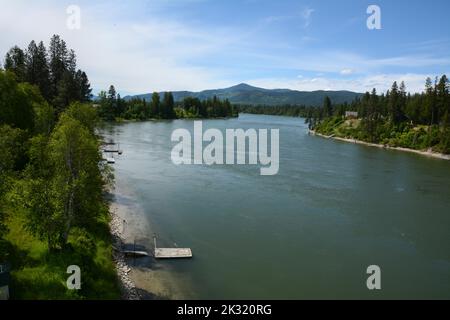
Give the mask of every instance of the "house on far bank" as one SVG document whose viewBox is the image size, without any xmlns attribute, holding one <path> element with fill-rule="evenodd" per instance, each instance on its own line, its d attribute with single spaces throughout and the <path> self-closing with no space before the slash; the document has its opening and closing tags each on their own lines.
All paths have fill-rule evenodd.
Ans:
<svg viewBox="0 0 450 320">
<path fill-rule="evenodd" d="M 1 265 L 0 263 L 0 300 L 9 300 L 9 282 L 10 278 L 9 271 L 6 265 Z"/>
<path fill-rule="evenodd" d="M 357 119 L 358 117 L 358 112 L 352 111 L 346 111 L 345 114 L 345 118 L 348 119 Z"/>
</svg>

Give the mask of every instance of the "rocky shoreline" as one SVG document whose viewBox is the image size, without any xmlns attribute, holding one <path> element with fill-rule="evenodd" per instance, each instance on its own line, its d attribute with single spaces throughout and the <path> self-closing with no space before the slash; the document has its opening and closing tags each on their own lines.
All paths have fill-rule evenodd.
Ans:
<svg viewBox="0 0 450 320">
<path fill-rule="evenodd" d="M 331 136 L 327 136 L 316 132 L 312 130 L 309 130 L 309 133 L 323 138 L 330 139 L 357 144 L 365 145 L 366 146 L 375 147 L 392 150 L 414 153 L 434 158 L 445 160 L 450 160 L 450 155 L 434 152 L 430 150 L 424 151 L 407 148 L 401 147 L 393 147 L 385 145 L 366 142 L 364 141 L 353 139 L 338 137 L 333 135 Z"/>
<path fill-rule="evenodd" d="M 129 274 L 131 271 L 131 267 L 127 264 L 125 256 L 122 252 L 121 249 L 123 246 L 122 232 L 124 227 L 122 219 L 118 216 L 116 210 L 111 207 L 110 212 L 111 216 L 110 227 L 111 233 L 113 240 L 113 257 L 116 267 L 118 277 L 120 284 L 122 295 L 122 300 L 142 300 L 135 285 L 129 276 Z"/>
</svg>

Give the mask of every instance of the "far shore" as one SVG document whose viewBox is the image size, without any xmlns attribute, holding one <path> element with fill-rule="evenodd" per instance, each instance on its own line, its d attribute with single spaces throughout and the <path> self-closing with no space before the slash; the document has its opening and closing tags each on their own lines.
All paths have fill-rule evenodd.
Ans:
<svg viewBox="0 0 450 320">
<path fill-rule="evenodd" d="M 401 147 L 392 147 L 387 145 L 372 143 L 367 142 L 350 138 L 337 137 L 333 135 L 332 136 L 328 136 L 318 133 L 313 130 L 309 130 L 310 134 L 314 135 L 328 139 L 334 139 L 340 141 L 346 142 L 363 145 L 372 147 L 376 147 L 384 149 L 401 151 L 419 154 L 425 156 L 445 160 L 450 160 L 450 155 L 445 154 L 436 152 L 429 150 L 419 150 Z"/>
<path fill-rule="evenodd" d="M 106 122 L 119 124 L 124 123 L 129 123 L 150 122 L 159 122 L 179 120 L 190 120 L 194 121 L 207 120 L 223 120 L 234 119 L 239 117 L 237 114 L 236 116 L 222 117 L 213 117 L 209 118 L 195 117 L 178 118 L 170 119 L 152 118 L 144 119 L 125 119 L 121 118 L 116 120 L 106 121 Z"/>
</svg>

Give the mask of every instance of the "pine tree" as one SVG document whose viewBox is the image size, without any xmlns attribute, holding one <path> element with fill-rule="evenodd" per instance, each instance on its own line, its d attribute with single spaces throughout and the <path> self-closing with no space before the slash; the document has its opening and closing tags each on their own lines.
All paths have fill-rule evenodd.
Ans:
<svg viewBox="0 0 450 320">
<path fill-rule="evenodd" d="M 324 102 L 323 109 L 324 107 L 325 116 L 330 117 L 332 116 L 333 112 L 330 98 L 327 95 L 324 100 Z"/>
<path fill-rule="evenodd" d="M 68 53 L 66 63 L 67 64 L 66 67 L 73 77 L 75 76 L 77 65 L 77 61 L 75 51 L 71 49 Z"/>
<path fill-rule="evenodd" d="M 30 83 L 38 86 L 42 94 L 45 99 L 50 100 L 50 76 L 47 58 L 47 54 L 46 49 L 42 41 L 37 45 L 33 40 L 29 45 L 26 54 L 26 81 Z"/>
<path fill-rule="evenodd" d="M 406 106 L 407 99 L 406 86 L 404 82 L 405 81 L 402 81 L 399 88 L 399 108 L 403 114 Z M 402 120 L 404 120 L 403 118 Z"/>
<path fill-rule="evenodd" d="M 33 84 L 37 84 L 38 73 L 37 68 L 37 64 L 38 48 L 34 40 L 32 41 L 31 41 L 27 49 L 25 58 L 26 60 L 26 71 L 25 80 L 30 83 Z"/>
<path fill-rule="evenodd" d="M 439 118 L 442 117 L 448 110 L 448 105 L 449 87 L 449 83 L 448 78 L 444 74 L 440 79 L 437 85 L 436 92 L 437 103 L 436 110 L 436 114 L 437 122 L 439 123 L 441 119 Z"/>
<path fill-rule="evenodd" d="M 114 86 L 112 85 L 111 85 L 108 91 L 108 93 L 107 98 L 111 101 L 115 101 L 116 99 L 116 91 Z"/>
<path fill-rule="evenodd" d="M 59 35 L 55 35 L 51 38 L 49 50 L 50 60 L 49 64 L 51 75 L 51 82 L 52 96 L 56 96 L 58 93 L 58 86 L 60 81 L 62 80 L 67 69 L 68 54 L 67 47 L 65 41 L 61 39 Z"/>
<path fill-rule="evenodd" d="M 51 96 L 51 87 L 50 72 L 49 68 L 48 61 L 47 51 L 43 42 L 41 41 L 38 46 L 37 53 L 35 58 L 36 70 L 36 78 L 37 84 L 42 94 L 45 99 L 50 100 Z"/>
<path fill-rule="evenodd" d="M 435 101 L 433 84 L 431 78 L 428 77 L 426 80 L 425 87 L 425 98 L 423 112 L 425 113 L 421 116 L 426 122 L 427 124 L 432 125 L 434 122 L 434 107 Z"/>
<path fill-rule="evenodd" d="M 162 106 L 162 117 L 165 119 L 172 119 L 175 117 L 174 104 L 174 100 L 173 96 L 171 92 L 165 92 L 164 95 Z"/>
<path fill-rule="evenodd" d="M 108 116 L 107 114 L 108 119 L 114 119 L 116 115 L 117 111 L 117 93 L 115 87 L 112 85 L 111 85 L 108 91 L 106 99 L 107 99 L 106 104 L 107 102 L 107 109 L 106 107 L 107 112 Z"/>
<path fill-rule="evenodd" d="M 389 98 L 389 108 L 391 120 L 395 125 L 399 124 L 404 118 L 404 114 L 402 108 L 402 95 L 403 93 L 399 90 L 396 80 L 392 85 Z"/>
<path fill-rule="evenodd" d="M 78 89 L 72 75 L 69 71 L 65 71 L 62 78 L 58 83 L 56 92 L 57 94 L 54 100 L 54 104 L 56 108 L 57 114 L 59 114 L 63 111 L 73 102 L 79 100 L 77 95 Z"/>
<path fill-rule="evenodd" d="M 86 73 L 79 70 L 81 73 L 79 80 L 80 92 L 80 101 L 83 102 L 87 102 L 91 101 L 92 97 L 92 90 Z"/>
<path fill-rule="evenodd" d="M 117 94 L 116 106 L 115 111 L 115 117 L 121 117 L 124 110 L 123 105 L 123 101 L 120 95 L 121 94 Z"/>
<path fill-rule="evenodd" d="M 377 128 L 380 116 L 379 112 L 378 107 L 379 98 L 376 92 L 375 87 L 369 95 L 368 93 L 367 108 L 362 123 L 364 129 L 367 135 L 368 139 L 372 142 L 376 142 L 378 138 L 376 135 Z"/>
<path fill-rule="evenodd" d="M 152 112 L 151 112 L 153 116 L 157 118 L 161 116 L 161 108 L 160 97 L 158 93 L 156 92 L 155 91 L 152 95 L 151 108 Z"/>
<path fill-rule="evenodd" d="M 18 82 L 22 82 L 26 81 L 26 72 L 25 55 L 24 51 L 17 46 L 15 46 L 6 54 L 4 66 L 5 70 L 13 72 L 16 76 Z"/>
<path fill-rule="evenodd" d="M 233 108 L 229 100 L 227 98 L 224 103 L 225 108 L 225 112 L 224 116 L 228 117 L 233 115 Z"/>
</svg>

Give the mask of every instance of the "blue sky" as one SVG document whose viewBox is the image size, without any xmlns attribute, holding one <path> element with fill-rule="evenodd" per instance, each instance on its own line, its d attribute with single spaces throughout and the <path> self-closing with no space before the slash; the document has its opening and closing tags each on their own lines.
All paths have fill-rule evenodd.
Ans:
<svg viewBox="0 0 450 320">
<path fill-rule="evenodd" d="M 417 1 L 363 0 L 283 1 L 247 0 L 237 1 L 209 0 L 99 1 L 50 1 L 0 0 L 0 33 L 0 51 L 2 56 L 14 43 L 24 47 L 31 39 L 48 41 L 52 34 L 58 33 L 77 51 L 79 64 L 88 74 L 95 91 L 105 89 L 113 83 L 122 94 L 150 92 L 156 90 L 199 90 L 229 86 L 243 82 L 268 88 L 287 88 L 299 90 L 350 90 L 362 92 L 375 87 L 380 91 L 386 90 L 394 80 L 405 81 L 408 89 L 414 92 L 422 90 L 425 78 L 450 73 L 450 34 L 448 24 L 450 1 L 444 0 Z M 70 30 L 66 27 L 67 7 L 72 3 L 81 8 L 81 30 Z M 381 8 L 381 30 L 369 30 L 366 25 L 367 7 L 373 3 Z"/>
</svg>

